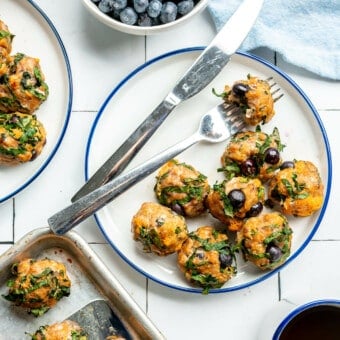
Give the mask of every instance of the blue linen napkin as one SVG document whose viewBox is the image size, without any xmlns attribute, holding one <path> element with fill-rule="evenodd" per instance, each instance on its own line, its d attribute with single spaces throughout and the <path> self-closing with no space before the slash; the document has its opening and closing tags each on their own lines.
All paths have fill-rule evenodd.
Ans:
<svg viewBox="0 0 340 340">
<path fill-rule="evenodd" d="M 340 80 L 340 0 L 265 0 L 259 16 L 255 24 L 250 33 L 240 48 L 241 51 L 249 51 L 258 47 L 267 47 L 282 54 L 283 59 L 290 63 L 306 69 L 320 76 L 336 80 Z M 243 0 L 209 0 L 208 9 L 214 22 L 217 32 L 234 12 Z"/>
</svg>

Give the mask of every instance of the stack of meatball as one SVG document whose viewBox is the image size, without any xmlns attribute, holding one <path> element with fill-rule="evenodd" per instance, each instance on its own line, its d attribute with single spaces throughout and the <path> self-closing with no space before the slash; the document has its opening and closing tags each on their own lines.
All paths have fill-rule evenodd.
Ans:
<svg viewBox="0 0 340 340">
<path fill-rule="evenodd" d="M 46 132 L 42 123 L 39 121 L 34 113 L 48 97 L 49 91 L 44 75 L 41 69 L 39 59 L 27 56 L 22 53 L 11 54 L 14 35 L 9 31 L 8 27 L 4 22 L 0 20 L 0 165 L 16 165 L 34 160 L 41 152 L 46 142 Z"/>
<path fill-rule="evenodd" d="M 225 175 L 223 180 L 210 186 L 207 177 L 190 165 L 176 160 L 172 160 L 163 165 L 157 175 L 154 190 L 158 202 L 145 202 L 132 219 L 132 230 L 134 239 L 142 243 L 144 251 L 162 255 L 177 253 L 177 263 L 187 280 L 194 285 L 202 288 L 204 293 L 208 293 L 210 289 L 221 287 L 237 273 L 236 252 L 241 252 L 244 259 L 262 270 L 271 270 L 281 265 L 290 255 L 292 231 L 286 216 L 309 216 L 321 208 L 323 201 L 323 185 L 317 168 L 312 162 L 301 160 L 284 161 L 281 156 L 284 146 L 281 142 L 278 128 L 274 128 L 270 134 L 261 131 L 260 123 L 267 123 L 275 114 L 270 82 L 249 75 L 246 80 L 236 81 L 232 87 L 226 86 L 223 95 L 226 105 L 233 104 L 238 105 L 246 123 L 256 128 L 236 133 L 227 144 L 221 157 L 221 167 L 217 170 Z M 190 233 L 187 228 L 186 219 L 195 217 L 207 212 L 221 223 L 221 228 L 205 225 Z M 236 241 L 230 242 L 231 237 Z"/>
</svg>

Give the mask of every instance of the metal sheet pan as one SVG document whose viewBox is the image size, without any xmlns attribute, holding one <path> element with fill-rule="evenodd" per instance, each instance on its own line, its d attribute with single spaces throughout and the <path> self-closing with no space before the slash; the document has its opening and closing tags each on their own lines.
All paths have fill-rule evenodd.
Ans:
<svg viewBox="0 0 340 340">
<path fill-rule="evenodd" d="M 76 232 L 72 231 L 63 236 L 58 236 L 51 232 L 49 228 L 38 228 L 27 234 L 13 246 L 0 256 L 0 294 L 7 294 L 8 290 L 6 283 L 11 276 L 10 268 L 12 264 L 26 258 L 33 258 L 38 259 L 47 257 L 64 263 L 72 283 L 70 296 L 62 299 L 50 310 L 42 316 L 37 318 L 29 314 L 23 309 L 0 297 L 0 339 L 15 340 L 20 339 L 31 338 L 27 334 L 32 334 L 41 326 L 64 320 L 91 302 L 97 300 L 106 300 L 131 339 L 165 339 L 164 337 L 147 316 L 126 291 L 115 277 L 86 242 Z"/>
</svg>

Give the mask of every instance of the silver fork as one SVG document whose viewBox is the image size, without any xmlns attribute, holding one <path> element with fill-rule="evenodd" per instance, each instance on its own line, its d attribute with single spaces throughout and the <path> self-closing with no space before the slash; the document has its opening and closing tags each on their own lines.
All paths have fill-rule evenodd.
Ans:
<svg viewBox="0 0 340 340">
<path fill-rule="evenodd" d="M 166 162 L 198 142 L 203 141 L 213 143 L 218 143 L 224 141 L 237 132 L 242 130 L 246 126 L 238 107 L 234 105 L 227 106 L 223 103 L 212 109 L 202 116 L 198 130 L 191 136 L 167 149 L 151 158 L 147 161 L 124 174 L 120 175 L 104 185 L 79 199 L 64 209 L 49 218 L 48 222 L 52 231 L 57 234 L 63 234 L 91 215 L 135 184 L 156 170 Z"/>
<path fill-rule="evenodd" d="M 213 143 L 218 143 L 226 140 L 236 133 L 242 130 L 246 127 L 244 120 L 239 107 L 233 104 L 229 105 L 222 103 L 212 109 L 202 116 L 200 122 L 198 130 L 191 136 L 176 144 L 151 158 L 142 164 L 125 173 L 118 176 L 109 182 L 86 195 L 80 198 L 72 204 L 49 218 L 48 222 L 51 229 L 54 233 L 61 235 L 65 233 L 74 227 L 135 184 L 143 179 L 156 170 L 167 161 L 173 158 L 193 145 L 201 141 Z M 278 100 L 284 95 L 279 93 L 280 88 L 273 90 L 272 95 L 279 94 L 274 101 Z M 272 83 L 271 88 L 275 87 L 277 83 Z"/>
</svg>

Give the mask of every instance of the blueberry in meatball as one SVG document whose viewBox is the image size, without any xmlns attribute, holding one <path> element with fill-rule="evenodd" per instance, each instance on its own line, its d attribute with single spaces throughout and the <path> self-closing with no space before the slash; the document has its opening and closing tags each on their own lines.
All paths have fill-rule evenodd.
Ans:
<svg viewBox="0 0 340 340">
<path fill-rule="evenodd" d="M 230 180 L 225 180 L 220 183 L 216 183 L 207 198 L 207 206 L 210 213 L 216 218 L 226 225 L 230 231 L 237 231 L 242 228 L 243 220 L 249 217 L 256 216 L 262 212 L 265 199 L 265 189 L 260 180 L 256 178 L 249 178 L 238 176 L 240 177 L 235 177 Z"/>
<path fill-rule="evenodd" d="M 288 161 L 283 163 L 279 172 L 270 180 L 268 192 L 269 203 L 279 207 L 284 214 L 298 216 L 308 216 L 320 209 L 323 203 L 323 193 L 324 187 L 317 167 L 311 161 L 296 160 L 294 161 Z"/>
<path fill-rule="evenodd" d="M 292 230 L 286 217 L 280 213 L 276 212 L 272 212 L 249 218 L 245 221 L 241 230 L 237 234 L 237 240 L 245 260 L 249 261 L 262 270 L 270 270 L 275 268 L 282 264 L 287 259 L 290 254 L 292 234 Z"/>
<path fill-rule="evenodd" d="M 17 305 L 27 309 L 29 314 L 36 316 L 41 316 L 55 305 L 62 298 L 70 294 L 71 281 L 67 275 L 66 268 L 64 264 L 47 258 L 38 260 L 28 258 L 14 264 L 11 269 L 12 273 L 14 277 L 6 282 L 9 289 L 8 294 L 3 296 L 6 300 L 13 302 Z"/>
<path fill-rule="evenodd" d="M 153 202 L 144 202 L 136 214 L 132 217 L 132 231 L 134 240 L 142 243 L 144 252 L 152 252 L 160 256 L 164 256 L 178 251 L 187 237 L 188 232 L 186 223 L 184 217 L 178 214 L 169 208 Z"/>
<path fill-rule="evenodd" d="M 225 87 L 223 96 L 226 103 L 229 104 L 235 104 L 241 108 L 244 115 L 245 122 L 249 125 L 255 126 L 261 123 L 268 123 L 273 117 L 275 113 L 274 106 L 274 100 L 270 91 L 270 84 L 266 81 L 254 76 L 248 75 L 247 79 L 236 81 L 231 87 L 227 85 Z"/>
<path fill-rule="evenodd" d="M 178 264 L 180 269 L 184 274 L 186 279 L 194 285 L 203 288 L 203 293 L 208 293 L 210 289 L 219 288 L 236 275 L 235 247 L 229 242 L 226 234 L 221 232 L 210 226 L 203 226 L 190 233 L 188 238 L 183 244 L 178 254 Z"/>
<path fill-rule="evenodd" d="M 274 128 L 271 134 L 264 133 L 258 127 L 255 131 L 245 131 L 237 133 L 233 136 L 227 145 L 221 158 L 222 167 L 220 170 L 224 172 L 227 178 L 231 178 L 234 176 L 257 177 L 264 182 L 270 179 L 280 167 L 282 162 L 281 152 L 283 151 L 284 146 L 281 141 L 278 129 Z"/>
<path fill-rule="evenodd" d="M 185 163 L 181 163 L 173 159 L 164 164 L 160 169 L 156 178 L 156 183 L 154 189 L 157 198 L 160 203 L 171 208 L 179 214 L 189 217 L 196 217 L 206 211 L 205 200 L 210 190 L 210 186 L 208 182 L 207 177 L 198 171 L 192 166 Z"/>
</svg>

